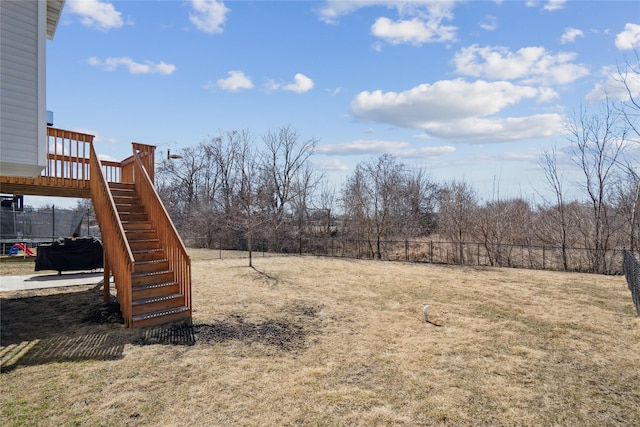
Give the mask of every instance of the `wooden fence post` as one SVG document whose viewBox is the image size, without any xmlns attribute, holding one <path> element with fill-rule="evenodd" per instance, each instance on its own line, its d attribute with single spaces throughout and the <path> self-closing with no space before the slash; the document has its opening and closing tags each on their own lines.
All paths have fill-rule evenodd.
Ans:
<svg viewBox="0 0 640 427">
<path fill-rule="evenodd" d="M 405 240 L 405 259 L 408 263 L 409 259 L 409 256 L 408 251 L 409 245 L 408 240 Z"/>
</svg>

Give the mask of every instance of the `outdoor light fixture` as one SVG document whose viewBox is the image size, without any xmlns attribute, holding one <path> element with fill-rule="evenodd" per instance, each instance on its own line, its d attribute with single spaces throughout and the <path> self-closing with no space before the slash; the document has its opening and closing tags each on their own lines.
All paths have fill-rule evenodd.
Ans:
<svg viewBox="0 0 640 427">
<path fill-rule="evenodd" d="M 177 154 L 170 154 L 170 150 L 168 148 L 167 153 L 167 160 L 174 159 L 181 159 L 182 157 L 181 155 Z"/>
</svg>

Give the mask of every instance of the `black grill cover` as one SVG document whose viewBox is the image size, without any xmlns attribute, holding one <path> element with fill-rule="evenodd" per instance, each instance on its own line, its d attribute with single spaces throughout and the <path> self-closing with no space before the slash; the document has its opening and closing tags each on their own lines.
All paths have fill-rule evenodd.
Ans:
<svg viewBox="0 0 640 427">
<path fill-rule="evenodd" d="M 101 241 L 93 237 L 78 237 L 76 238 L 62 238 L 52 243 L 38 246 L 35 267 L 35 271 L 46 270 L 66 271 L 75 270 L 83 270 L 103 268 L 103 247 Z"/>
</svg>

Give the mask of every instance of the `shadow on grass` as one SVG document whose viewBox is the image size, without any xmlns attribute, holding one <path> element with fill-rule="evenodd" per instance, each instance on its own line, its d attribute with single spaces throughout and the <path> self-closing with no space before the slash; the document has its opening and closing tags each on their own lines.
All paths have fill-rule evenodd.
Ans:
<svg viewBox="0 0 640 427">
<path fill-rule="evenodd" d="M 242 315 L 232 314 L 221 320 L 206 324 L 173 324 L 141 329 L 128 329 L 124 327 L 117 302 L 103 303 L 101 286 L 77 286 L 72 288 L 20 293 L 13 297 L 0 298 L 0 372 L 8 372 L 19 366 L 30 366 L 56 362 L 69 362 L 89 360 L 114 360 L 124 358 L 124 345 L 211 345 L 236 339 L 245 345 L 258 344 L 274 347 L 283 351 L 295 351 L 306 347 L 308 335 L 318 332 L 320 321 L 317 317 L 321 307 L 302 304 L 295 304 L 285 308 L 282 315 L 275 319 L 248 320 Z"/>
<path fill-rule="evenodd" d="M 102 300 L 102 286 L 76 286 L 64 289 L 22 292 L 13 297 L 0 299 L 0 308 L 2 315 L 0 321 L 0 368 L 3 373 L 21 365 L 36 365 L 53 362 L 89 360 L 109 360 L 122 358 L 124 346 L 131 338 L 131 332 L 124 329 L 123 323 L 117 302 L 113 301 L 105 304 Z"/>
<path fill-rule="evenodd" d="M 274 284 L 278 284 L 279 281 L 277 277 L 272 276 L 267 273 L 257 269 L 255 266 L 251 266 L 252 269 L 260 275 L 266 279 L 274 282 Z"/>
</svg>

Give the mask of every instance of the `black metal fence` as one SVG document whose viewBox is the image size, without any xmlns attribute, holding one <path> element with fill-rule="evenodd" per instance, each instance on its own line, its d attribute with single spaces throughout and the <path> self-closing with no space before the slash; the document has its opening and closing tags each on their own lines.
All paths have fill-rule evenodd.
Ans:
<svg viewBox="0 0 640 427">
<path fill-rule="evenodd" d="M 425 240 L 413 240 L 377 241 L 346 239 L 335 237 L 313 237 L 266 239 L 253 237 L 252 242 L 252 250 L 258 252 L 305 254 L 324 256 L 411 262 L 507 267 L 559 271 L 567 271 L 623 275 L 623 249 L 614 249 L 603 251 L 584 248 L 561 248 L 548 246 L 471 243 L 467 242 L 449 242 Z M 188 237 L 184 238 L 186 244 L 190 246 L 224 250 L 249 250 L 246 237 L 234 236 L 233 238 L 225 237 L 210 238 Z"/>
<path fill-rule="evenodd" d="M 640 316 L 640 262 L 634 256 L 632 252 L 624 250 L 624 271 L 628 286 L 631 292 L 633 301 L 635 305 L 638 316 Z"/>
</svg>

